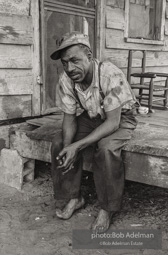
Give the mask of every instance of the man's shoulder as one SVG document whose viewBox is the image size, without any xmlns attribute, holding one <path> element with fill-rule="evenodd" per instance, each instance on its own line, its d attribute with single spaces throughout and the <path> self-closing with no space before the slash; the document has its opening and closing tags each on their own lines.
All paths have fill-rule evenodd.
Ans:
<svg viewBox="0 0 168 255">
<path fill-rule="evenodd" d="M 122 70 L 113 63 L 112 63 L 110 59 L 106 59 L 108 60 L 103 60 L 105 61 L 101 62 L 101 71 L 103 76 L 114 76 L 123 74 Z"/>
</svg>

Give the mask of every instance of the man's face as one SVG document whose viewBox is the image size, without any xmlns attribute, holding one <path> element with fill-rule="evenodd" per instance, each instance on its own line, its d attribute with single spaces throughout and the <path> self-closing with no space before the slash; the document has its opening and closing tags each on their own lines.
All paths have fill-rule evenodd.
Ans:
<svg viewBox="0 0 168 255">
<path fill-rule="evenodd" d="M 64 70 L 69 77 L 76 83 L 78 83 L 82 82 L 85 78 L 88 72 L 90 66 L 90 62 L 89 57 L 88 57 L 80 46 L 76 45 L 75 45 L 64 50 L 61 54 L 61 59 L 63 66 Z"/>
</svg>

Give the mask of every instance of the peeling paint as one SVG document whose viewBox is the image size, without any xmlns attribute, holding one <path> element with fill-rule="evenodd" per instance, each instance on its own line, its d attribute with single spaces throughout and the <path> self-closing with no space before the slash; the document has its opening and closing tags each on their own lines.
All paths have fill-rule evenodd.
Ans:
<svg viewBox="0 0 168 255">
<path fill-rule="evenodd" d="M 6 26 L 2 28 L 3 30 L 4 31 L 8 34 L 10 34 L 15 37 L 19 37 L 19 33 L 17 33 L 13 27 L 9 26 Z"/>
</svg>

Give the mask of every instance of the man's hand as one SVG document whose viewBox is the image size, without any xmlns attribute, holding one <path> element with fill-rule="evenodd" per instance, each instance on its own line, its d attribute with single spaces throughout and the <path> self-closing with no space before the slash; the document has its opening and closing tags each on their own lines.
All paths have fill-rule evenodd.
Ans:
<svg viewBox="0 0 168 255">
<path fill-rule="evenodd" d="M 62 170 L 64 174 L 73 168 L 73 165 L 77 157 L 78 151 L 79 151 L 78 147 L 74 144 L 72 144 L 68 146 L 63 148 L 61 152 L 59 154 L 56 159 L 60 161 L 61 160 L 62 160 L 62 164 L 57 167 Z"/>
</svg>

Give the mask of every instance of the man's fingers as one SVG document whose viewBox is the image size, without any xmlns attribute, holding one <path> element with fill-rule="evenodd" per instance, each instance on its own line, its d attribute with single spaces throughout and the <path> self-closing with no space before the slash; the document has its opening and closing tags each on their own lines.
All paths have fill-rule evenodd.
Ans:
<svg viewBox="0 0 168 255">
<path fill-rule="evenodd" d="M 58 166 L 59 169 L 63 169 L 67 170 L 70 166 L 70 164 L 73 162 L 69 162 L 67 159 L 62 165 Z"/>
<path fill-rule="evenodd" d="M 66 152 L 64 148 L 59 154 L 58 157 L 61 158 L 66 154 Z"/>
<path fill-rule="evenodd" d="M 65 171 L 62 172 L 62 175 L 66 174 L 68 172 L 74 168 L 74 165 L 72 163 L 69 168 Z"/>
<path fill-rule="evenodd" d="M 71 157 L 67 155 L 66 154 L 67 158 L 66 156 L 65 161 L 63 161 L 63 164 L 58 168 L 61 168 L 68 169 L 72 163 L 73 161 Z"/>
</svg>

